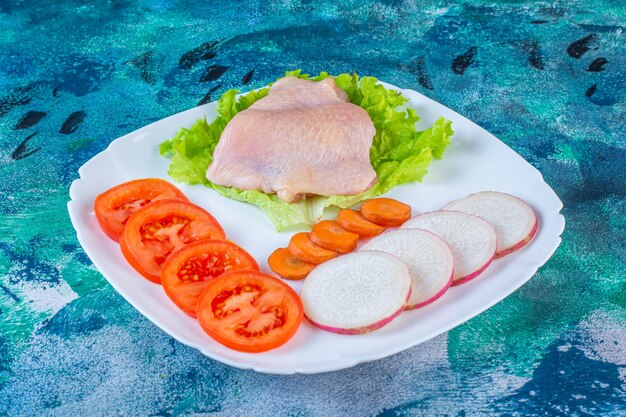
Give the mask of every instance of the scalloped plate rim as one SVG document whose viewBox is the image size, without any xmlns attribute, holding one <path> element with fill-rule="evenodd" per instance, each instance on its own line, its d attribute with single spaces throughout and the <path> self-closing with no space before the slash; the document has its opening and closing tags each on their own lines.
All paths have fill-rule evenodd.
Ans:
<svg viewBox="0 0 626 417">
<path fill-rule="evenodd" d="M 446 117 L 461 121 L 482 133 L 490 140 L 496 140 L 527 165 L 523 168 L 535 175 L 534 182 L 540 185 L 549 195 L 550 201 L 541 207 L 545 217 L 542 221 L 541 228 L 549 223 L 553 230 L 543 248 L 542 256 L 534 259 L 527 265 L 519 264 L 522 276 L 508 286 L 484 301 L 479 308 L 467 312 L 430 332 L 425 333 L 392 348 L 362 354 L 357 358 L 346 357 L 316 362 L 317 366 L 311 366 L 310 362 L 300 365 L 296 364 L 286 367 L 267 366 L 254 359 L 249 361 L 235 360 L 216 352 L 214 348 L 215 343 L 199 344 L 174 332 L 165 324 L 163 319 L 144 307 L 143 302 L 133 292 L 139 284 L 124 284 L 102 272 L 110 270 L 104 263 L 107 254 L 90 244 L 88 234 L 92 232 L 82 221 L 79 200 L 84 199 L 83 190 L 91 179 L 92 171 L 97 169 L 102 160 L 114 154 L 117 147 L 121 147 L 132 140 L 140 141 L 146 135 L 150 135 L 155 127 L 185 119 L 190 119 L 192 114 L 210 112 L 216 107 L 214 102 L 190 109 L 157 121 L 112 141 L 107 148 L 82 165 L 78 171 L 80 178 L 72 183 L 69 194 L 71 199 L 68 203 L 68 210 L 80 244 L 94 264 L 116 291 L 120 293 L 131 305 L 161 329 L 182 343 L 194 348 L 210 358 L 241 369 L 252 369 L 258 372 L 279 374 L 312 373 L 325 372 L 348 368 L 362 363 L 384 358 L 400 352 L 446 332 L 488 309 L 524 285 L 553 254 L 561 243 L 561 235 L 565 226 L 565 220 L 560 212 L 563 206 L 558 197 L 546 182 L 540 172 L 529 164 L 523 158 L 490 134 L 465 117 L 413 90 L 403 89 L 381 82 L 384 86 L 400 91 L 412 102 L 421 103 L 428 109 L 438 109 L 437 115 L 443 112 Z M 514 253 L 497 262 L 515 262 L 518 253 Z M 245 354 L 244 356 L 259 359 L 263 354 Z M 445 156 L 438 164 L 446 164 Z M 419 183 L 409 187 L 420 187 Z M 176 124 L 178 128 L 187 126 Z M 528 246 L 535 244 L 534 239 Z M 438 303 L 444 302 L 444 296 Z M 159 175 L 167 179 L 167 175 Z M 462 288 L 470 283 L 456 288 Z"/>
</svg>

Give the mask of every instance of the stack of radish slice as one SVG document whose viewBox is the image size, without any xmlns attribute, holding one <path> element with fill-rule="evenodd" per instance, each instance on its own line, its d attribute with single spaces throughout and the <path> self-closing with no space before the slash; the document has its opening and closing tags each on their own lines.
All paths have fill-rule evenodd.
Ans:
<svg viewBox="0 0 626 417">
<path fill-rule="evenodd" d="M 452 211 L 437 211 L 416 216 L 405 223 L 401 228 L 420 229 L 429 231 L 441 237 L 450 246 L 454 259 L 454 270 L 453 285 L 459 285 L 479 275 L 492 261 L 496 252 L 497 242 L 496 232 L 492 226 L 480 217 L 469 215 L 465 213 Z"/>
<path fill-rule="evenodd" d="M 445 206 L 443 210 L 454 210 L 478 216 L 492 224 L 495 229 L 497 237 L 497 251 L 494 257 L 499 258 L 523 247 L 534 237 L 538 227 L 538 220 L 532 208 L 521 199 L 501 192 L 480 192 L 452 202 Z"/>
<path fill-rule="evenodd" d="M 434 234 L 424 230 L 413 229 L 390 231 L 368 242 L 361 247 L 362 251 L 377 250 L 395 255 L 407 265 L 411 274 L 412 282 L 412 294 L 404 309 L 413 309 L 422 307 L 434 301 L 444 294 L 452 282 L 453 272 L 453 255 L 449 247 L 444 240 Z"/>
<path fill-rule="evenodd" d="M 402 224 L 401 229 L 388 231 L 369 240 L 354 253 L 336 257 L 313 269 L 305 281 L 301 294 L 305 315 L 312 324 L 325 330 L 345 334 L 360 334 L 377 329 L 388 323 L 403 310 L 423 307 L 438 299 L 452 286 L 459 285 L 479 276 L 495 259 L 521 248 L 532 239 L 538 228 L 537 217 L 531 207 L 519 198 L 500 192 L 480 192 L 449 203 L 443 210 L 418 215 Z"/>
</svg>

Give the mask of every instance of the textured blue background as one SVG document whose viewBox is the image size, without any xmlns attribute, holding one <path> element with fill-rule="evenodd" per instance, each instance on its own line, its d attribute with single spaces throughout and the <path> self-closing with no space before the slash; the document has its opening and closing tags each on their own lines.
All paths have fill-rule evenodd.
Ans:
<svg viewBox="0 0 626 417">
<path fill-rule="evenodd" d="M 626 198 L 626 69 L 624 32 L 626 13 L 623 1 L 483 2 L 341 1 L 327 4 L 304 0 L 229 2 L 195 2 L 159 0 L 103 2 L 0 1 L 0 415 L 150 415 L 207 414 L 223 416 L 434 415 L 626 415 Z M 440 337 L 392 357 L 339 372 L 310 376 L 271 376 L 242 371 L 217 363 L 172 340 L 140 315 L 107 284 L 80 249 L 66 212 L 68 189 L 79 167 L 117 137 L 151 122 L 218 97 L 229 88 L 259 88 L 286 70 L 296 67 L 312 73 L 353 71 L 423 92 L 482 125 L 535 165 L 563 200 L 567 226 L 560 249 L 527 285 L 482 315 Z"/>
</svg>

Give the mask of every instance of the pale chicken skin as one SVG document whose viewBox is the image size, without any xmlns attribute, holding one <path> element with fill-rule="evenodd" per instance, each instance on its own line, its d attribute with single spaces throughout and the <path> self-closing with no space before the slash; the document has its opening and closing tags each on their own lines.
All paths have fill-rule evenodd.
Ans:
<svg viewBox="0 0 626 417">
<path fill-rule="evenodd" d="M 268 95 L 254 103 L 251 107 L 239 113 L 228 123 L 221 136 L 213 155 L 213 161 L 207 172 L 207 178 L 215 184 L 234 187 L 245 190 L 260 190 L 267 194 L 276 193 L 279 199 L 289 202 L 297 201 L 302 195 L 355 195 L 367 190 L 376 183 L 376 174 L 370 163 L 369 152 L 375 132 L 375 127 L 365 110 L 356 105 L 349 103 L 347 94 L 336 86 L 333 78 L 315 82 L 294 77 L 286 77 L 276 82 L 271 88 Z"/>
</svg>

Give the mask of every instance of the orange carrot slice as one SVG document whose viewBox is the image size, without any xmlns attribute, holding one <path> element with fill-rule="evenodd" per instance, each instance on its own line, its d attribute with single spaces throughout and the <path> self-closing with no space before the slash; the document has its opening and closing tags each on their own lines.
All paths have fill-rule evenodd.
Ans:
<svg viewBox="0 0 626 417">
<path fill-rule="evenodd" d="M 284 279 L 299 280 L 305 278 L 316 265 L 311 263 L 306 262 L 296 257 L 286 248 L 279 248 L 271 254 L 268 260 L 269 268 Z"/>
<path fill-rule="evenodd" d="M 361 236 L 368 237 L 375 236 L 383 232 L 385 228 L 370 221 L 364 218 L 359 211 L 348 209 L 343 209 L 338 212 L 337 221 L 343 228 L 351 232 L 359 234 Z"/>
<path fill-rule="evenodd" d="M 411 217 L 411 207 L 394 199 L 384 198 L 377 198 L 375 199 L 367 200 L 362 205 L 360 210 L 362 215 L 368 220 L 382 226 L 391 227 L 396 227 L 401 225 Z"/>
<path fill-rule="evenodd" d="M 303 261 L 315 264 L 319 264 L 337 256 L 337 252 L 331 251 L 323 248 L 317 245 L 310 240 L 309 233 L 302 232 L 294 235 L 290 241 L 288 247 L 289 251 L 295 256 Z"/>
<path fill-rule="evenodd" d="M 326 249 L 344 253 L 353 251 L 357 246 L 359 235 L 349 231 L 340 226 L 336 221 L 325 220 L 316 224 L 312 229 L 310 236 L 312 242 Z"/>
</svg>

